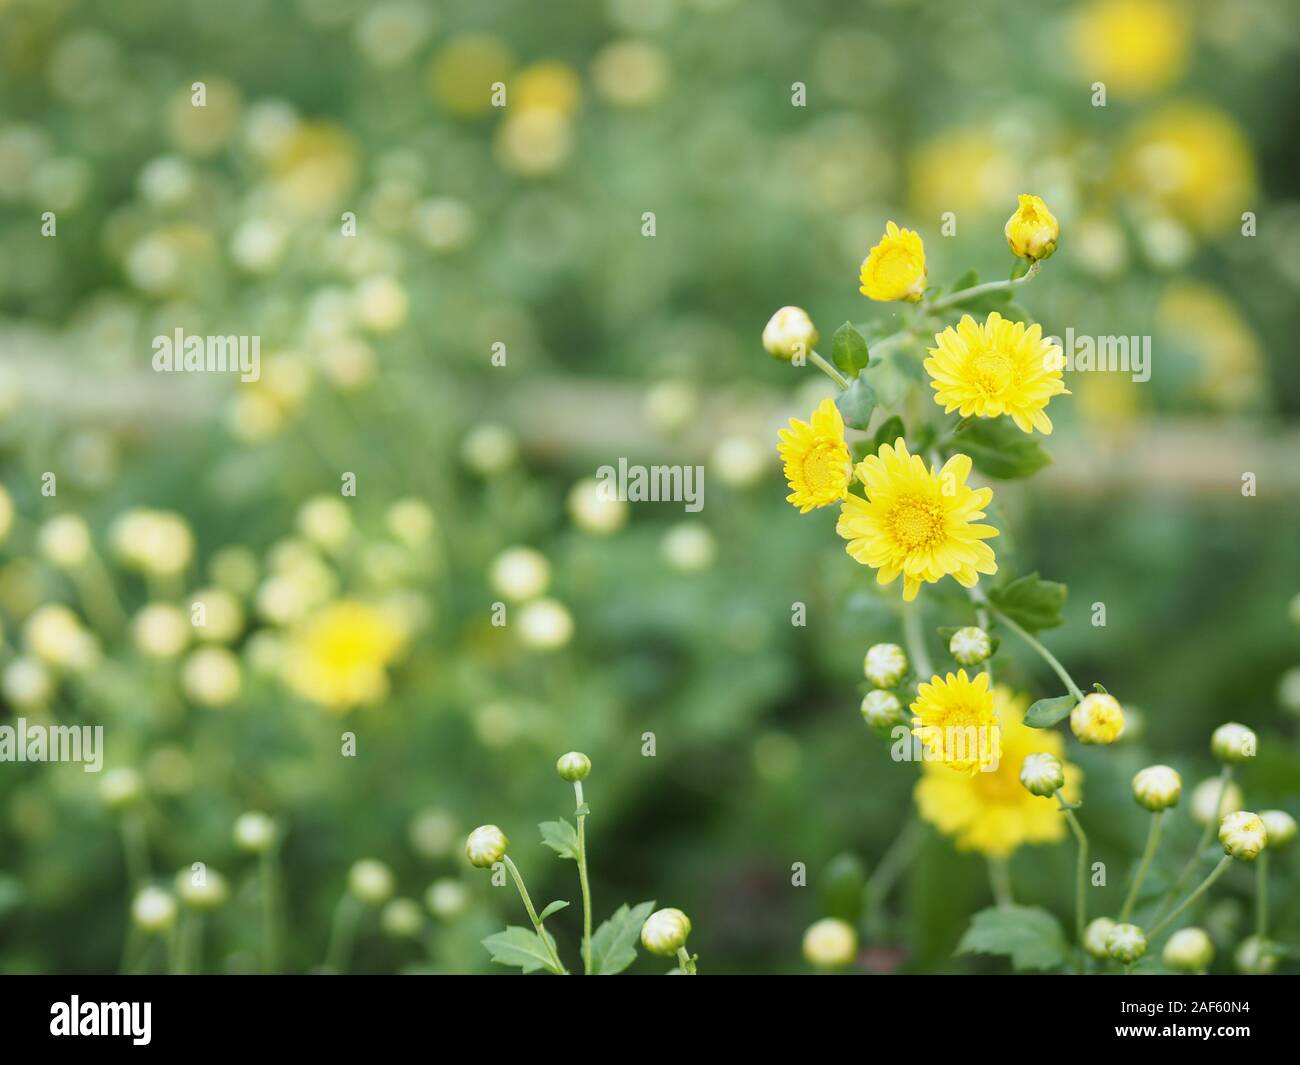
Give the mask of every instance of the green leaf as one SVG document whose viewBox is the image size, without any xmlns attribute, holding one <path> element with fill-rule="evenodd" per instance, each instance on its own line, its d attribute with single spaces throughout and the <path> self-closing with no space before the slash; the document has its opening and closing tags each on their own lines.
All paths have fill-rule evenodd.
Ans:
<svg viewBox="0 0 1300 1065">
<path fill-rule="evenodd" d="M 553 849 L 563 858 L 576 860 L 578 856 L 578 840 L 576 830 L 572 824 L 564 819 L 557 821 L 541 822 L 538 827 L 542 835 L 543 844 Z"/>
<path fill-rule="evenodd" d="M 834 334 L 832 340 L 832 360 L 846 375 L 853 377 L 869 364 L 869 352 L 867 342 L 851 323 L 846 321 Z"/>
<path fill-rule="evenodd" d="M 1059 697 L 1038 700 L 1031 706 L 1026 714 L 1023 722 L 1026 726 L 1034 728 L 1051 728 L 1069 715 L 1076 703 L 1073 694 Z"/>
<path fill-rule="evenodd" d="M 1035 907 L 1010 906 L 989 908 L 975 914 L 957 949 L 957 953 L 976 953 L 1009 956 L 1016 971 L 1031 969 L 1042 970 L 1059 967 L 1067 960 L 1068 950 L 1061 928 L 1055 917 L 1046 911 Z"/>
<path fill-rule="evenodd" d="M 1029 260 L 1022 257 L 1018 257 L 1009 275 L 1009 280 L 1016 280 L 1024 276 L 1029 271 L 1031 264 Z"/>
<path fill-rule="evenodd" d="M 597 928 L 591 939 L 591 968 L 594 975 L 614 975 L 626 969 L 636 959 L 636 946 L 642 925 L 654 909 L 655 903 L 652 899 L 630 908 L 626 903 Z"/>
<path fill-rule="evenodd" d="M 1062 611 L 1067 597 L 1067 587 L 1062 583 L 1041 580 L 1036 572 L 1017 579 L 1001 587 L 990 590 L 989 597 L 993 605 L 1017 623 L 1031 632 L 1056 627 L 1063 623 Z"/>
<path fill-rule="evenodd" d="M 973 419 L 954 435 L 953 448 L 969 455 L 976 467 L 989 476 L 1001 479 L 1012 479 L 1030 476 L 1051 462 L 1051 456 L 1031 435 L 1024 433 L 1008 418 Z"/>
<path fill-rule="evenodd" d="M 862 914 L 864 903 L 864 892 L 867 882 L 867 869 L 861 860 L 854 854 L 846 852 L 838 855 L 831 860 L 819 877 L 820 887 L 820 907 L 824 914 L 856 925 Z"/>
<path fill-rule="evenodd" d="M 543 921 L 549 916 L 571 905 L 567 900 L 555 900 L 546 906 L 539 914 L 539 920 Z"/>
<path fill-rule="evenodd" d="M 895 415 L 885 420 L 878 428 L 873 438 L 871 449 L 871 454 L 877 454 L 881 446 L 885 444 L 893 445 L 899 437 L 905 438 L 905 430 L 903 421 L 899 416 Z"/>
<path fill-rule="evenodd" d="M 504 931 L 487 937 L 481 942 L 491 953 L 491 960 L 500 964 L 520 967 L 525 974 L 544 968 L 555 972 L 546 946 L 535 931 L 517 926 L 508 926 Z M 555 942 L 548 933 L 547 937 L 553 950 Z"/>
<path fill-rule="evenodd" d="M 836 398 L 836 404 L 846 424 L 852 428 L 866 431 L 876 402 L 875 390 L 867 382 L 863 376 L 859 375 L 853 379 L 848 389 L 840 393 Z"/>
<path fill-rule="evenodd" d="M 976 286 L 979 282 L 979 276 L 975 269 L 969 270 L 954 282 L 952 288 L 952 294 Z"/>
</svg>

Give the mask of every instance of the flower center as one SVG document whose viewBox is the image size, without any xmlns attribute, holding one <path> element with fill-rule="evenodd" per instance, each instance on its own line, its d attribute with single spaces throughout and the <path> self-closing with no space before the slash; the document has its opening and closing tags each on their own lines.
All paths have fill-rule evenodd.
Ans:
<svg viewBox="0 0 1300 1065">
<path fill-rule="evenodd" d="M 840 448 L 832 443 L 819 443 L 809 450 L 803 459 L 802 472 L 809 492 L 816 495 L 840 493 L 847 480 L 847 466 Z"/>
<path fill-rule="evenodd" d="M 999 395 L 1012 383 L 1013 369 L 1011 360 L 1007 353 L 996 349 L 986 349 L 977 353 L 972 361 L 970 369 L 976 386 L 987 395 Z"/>
<path fill-rule="evenodd" d="M 889 524 L 894 540 L 907 551 L 935 546 L 943 537 L 943 512 L 939 505 L 923 499 L 910 497 L 900 500 L 889 515 Z"/>
</svg>

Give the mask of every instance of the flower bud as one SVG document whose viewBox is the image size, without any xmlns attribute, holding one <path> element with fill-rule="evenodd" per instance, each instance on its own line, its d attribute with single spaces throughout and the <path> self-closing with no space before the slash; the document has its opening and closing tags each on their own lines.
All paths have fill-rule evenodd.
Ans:
<svg viewBox="0 0 1300 1065">
<path fill-rule="evenodd" d="M 1171 935 L 1163 950 L 1162 959 L 1167 966 L 1173 969 L 1190 973 L 1200 973 L 1205 971 L 1213 960 L 1214 952 L 1213 942 L 1205 930 L 1198 927 L 1189 927 L 1178 930 Z"/>
<path fill-rule="evenodd" d="M 479 868 L 489 868 L 505 856 L 509 843 L 508 839 L 502 830 L 494 825 L 484 825 L 475 829 L 468 837 L 465 850 L 466 855 L 471 864 Z"/>
<path fill-rule="evenodd" d="M 894 644 L 882 643 L 871 646 L 864 657 L 864 675 L 875 687 L 886 689 L 896 687 L 908 670 L 908 659 L 900 646 Z"/>
<path fill-rule="evenodd" d="M 1146 935 L 1140 927 L 1125 922 L 1114 926 L 1106 936 L 1106 948 L 1109 957 L 1126 965 L 1134 963 L 1145 954 L 1147 947 Z"/>
<path fill-rule="evenodd" d="M 906 718 L 899 700 L 892 692 L 874 688 L 863 698 L 860 709 L 864 721 L 871 727 L 884 730 L 905 722 Z"/>
<path fill-rule="evenodd" d="M 1230 781 L 1225 788 L 1222 780 L 1216 777 L 1200 782 L 1193 791 L 1191 798 L 1191 813 L 1194 820 L 1200 825 L 1217 824 L 1225 814 L 1239 810 L 1243 807 L 1243 797 L 1239 788 Z M 1223 798 L 1218 801 L 1221 789 Z M 1217 800 L 1219 809 L 1214 808 Z"/>
<path fill-rule="evenodd" d="M 229 894 L 228 884 L 223 876 L 214 870 L 204 869 L 200 872 L 192 869 L 182 869 L 175 878 L 176 891 L 182 901 L 192 908 L 204 910 L 215 909 L 224 904 Z"/>
<path fill-rule="evenodd" d="M 653 954 L 664 956 L 674 956 L 678 949 L 684 946 L 691 930 L 691 921 L 680 909 L 666 908 L 654 912 L 646 920 L 641 930 L 641 941 L 646 950 Z"/>
<path fill-rule="evenodd" d="M 1295 819 L 1287 812 L 1280 810 L 1268 810 L 1260 813 L 1260 818 L 1264 823 L 1267 834 L 1267 846 L 1271 849 L 1277 849 L 1289 843 L 1296 836 L 1297 826 Z"/>
<path fill-rule="evenodd" d="M 570 782 L 575 782 L 583 780 L 589 775 L 591 768 L 591 761 L 586 755 L 580 752 L 572 751 L 563 755 L 557 760 L 556 769 L 561 778 Z"/>
<path fill-rule="evenodd" d="M 1080 742 L 1087 744 L 1109 744 L 1121 736 L 1124 729 L 1124 719 L 1122 710 L 1117 700 L 1109 694 L 1093 692 L 1087 695 L 1073 709 L 1070 716 L 1071 729 Z"/>
<path fill-rule="evenodd" d="M 986 660 L 992 653 L 992 642 L 988 633 L 980 627 L 968 626 L 957 630 L 950 639 L 949 650 L 953 658 L 960 664 L 966 666 L 974 666 Z"/>
<path fill-rule="evenodd" d="M 1237 811 L 1224 816 L 1221 821 L 1219 831 L 1219 840 L 1228 855 L 1238 860 L 1247 861 L 1254 860 L 1267 845 L 1267 832 L 1264 822 L 1257 814 L 1247 811 Z"/>
<path fill-rule="evenodd" d="M 1171 767 L 1163 765 L 1155 765 L 1143 769 L 1134 776 L 1132 786 L 1135 798 L 1140 805 L 1154 813 L 1176 806 L 1181 794 L 1182 784 L 1180 775 Z"/>
<path fill-rule="evenodd" d="M 1214 732 L 1211 739 L 1211 750 L 1215 757 L 1226 763 L 1240 763 L 1254 758 L 1257 750 L 1257 738 L 1254 731 L 1241 724 L 1233 722 L 1219 726 Z"/>
<path fill-rule="evenodd" d="M 1278 953 L 1274 945 L 1268 940 L 1258 936 L 1250 936 L 1240 943 L 1234 953 L 1234 963 L 1238 972 L 1247 975 L 1269 975 L 1275 971 L 1278 960 Z"/>
<path fill-rule="evenodd" d="M 381 926 L 388 935 L 398 939 L 415 937 L 420 931 L 424 922 L 424 917 L 417 903 L 407 898 L 395 898 L 388 902 L 381 914 Z"/>
<path fill-rule="evenodd" d="M 809 315 L 801 307 L 787 306 L 778 310 L 771 318 L 763 330 L 762 341 L 764 348 L 775 358 L 789 362 L 797 355 L 806 358 L 818 341 L 819 336 Z"/>
<path fill-rule="evenodd" d="M 1018 198 L 1018 208 L 1008 220 L 1004 230 L 1007 241 L 1014 255 L 1033 261 L 1046 259 L 1055 252 L 1059 235 L 1059 224 L 1042 199 L 1034 195 L 1022 194 Z"/>
<path fill-rule="evenodd" d="M 387 865 L 375 859 L 363 859 L 354 863 L 348 873 L 348 891 L 358 899 L 372 905 L 380 905 L 389 899 L 393 892 L 394 886 L 393 874 Z"/>
<path fill-rule="evenodd" d="M 268 851 L 276 842 L 276 826 L 270 817 L 263 813 L 254 810 L 243 814 L 236 820 L 233 831 L 233 836 L 236 846 L 248 853 L 262 853 Z"/>
<path fill-rule="evenodd" d="M 141 930 L 151 934 L 156 934 L 169 930 L 175 922 L 177 911 L 176 899 L 167 892 L 159 888 L 151 886 L 143 889 L 136 895 L 132 903 L 132 919 Z"/>
<path fill-rule="evenodd" d="M 805 959 L 812 965 L 819 968 L 835 968 L 850 964 L 856 956 L 858 944 L 857 933 L 851 925 L 839 918 L 826 918 L 816 922 L 807 929 L 803 938 L 802 948 Z"/>
<path fill-rule="evenodd" d="M 1026 755 L 1020 773 L 1020 782 L 1033 795 L 1044 797 L 1051 796 L 1064 786 L 1064 769 L 1060 760 L 1052 754 L 1044 752 L 1037 752 Z"/>
<path fill-rule="evenodd" d="M 441 878 L 430 885 L 425 894 L 425 903 L 432 914 L 440 919 L 449 920 L 459 916 L 467 909 L 470 899 L 468 891 L 460 881 L 452 878 Z"/>
<path fill-rule="evenodd" d="M 1116 926 L 1116 922 L 1108 917 L 1099 917 L 1090 922 L 1087 926 L 1084 933 L 1084 947 L 1088 954 L 1100 960 L 1104 960 L 1109 958 L 1107 939 L 1110 933 Z"/>
<path fill-rule="evenodd" d="M 91 543 L 89 530 L 85 522 L 77 515 L 65 514 L 52 518 L 41 527 L 38 534 L 38 548 L 45 559 L 57 568 L 67 571 L 77 570 L 90 555 Z"/>
<path fill-rule="evenodd" d="M 111 771 L 104 776 L 99 785 L 99 796 L 102 803 L 110 810 L 121 810 L 136 804 L 143 798 L 144 792 L 142 777 L 132 768 L 119 768 Z"/>
</svg>

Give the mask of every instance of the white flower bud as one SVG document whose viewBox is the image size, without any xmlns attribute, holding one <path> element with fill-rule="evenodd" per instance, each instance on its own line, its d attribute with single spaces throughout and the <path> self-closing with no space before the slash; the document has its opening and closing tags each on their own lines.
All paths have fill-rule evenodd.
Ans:
<svg viewBox="0 0 1300 1065">
<path fill-rule="evenodd" d="M 386 933 L 395 938 L 411 938 L 419 934 L 424 922 L 424 917 L 417 903 L 408 898 L 395 898 L 388 902 L 381 914 L 381 926 Z"/>
<path fill-rule="evenodd" d="M 905 722 L 906 717 L 899 699 L 891 692 L 880 689 L 874 689 L 864 696 L 860 709 L 864 721 L 871 727 L 884 730 Z"/>
<path fill-rule="evenodd" d="M 1139 804 L 1150 811 L 1157 812 L 1173 807 L 1179 800 L 1182 788 L 1181 776 L 1173 769 L 1165 765 L 1155 765 L 1143 769 L 1134 776 L 1132 783 L 1133 792 L 1136 800 Z"/>
<path fill-rule="evenodd" d="M 1234 953 L 1234 963 L 1238 972 L 1247 975 L 1269 975 L 1275 971 L 1278 961 L 1278 950 L 1269 940 L 1256 936 L 1250 936 L 1240 943 Z"/>
<path fill-rule="evenodd" d="M 805 959 L 812 965 L 819 968 L 835 968 L 850 964 L 857 955 L 858 939 L 856 931 L 849 923 L 837 918 L 825 918 L 816 922 L 807 929 L 803 937 L 802 948 Z"/>
<path fill-rule="evenodd" d="M 236 846 L 248 853 L 262 853 L 270 849 L 276 842 L 276 826 L 272 819 L 264 813 L 253 811 L 241 814 L 234 824 L 233 837 Z"/>
<path fill-rule="evenodd" d="M 572 617 L 564 605 L 554 599 L 544 598 L 527 603 L 519 612 L 518 625 L 522 641 L 532 648 L 543 651 L 553 651 L 565 646 L 572 638 L 574 627 Z"/>
<path fill-rule="evenodd" d="M 1297 824 L 1294 818 L 1287 812 L 1280 810 L 1265 810 L 1259 815 L 1265 826 L 1267 834 L 1267 846 L 1271 849 L 1277 849 L 1289 843 L 1294 839 L 1297 829 Z"/>
<path fill-rule="evenodd" d="M 467 909 L 470 899 L 469 892 L 460 881 L 450 878 L 441 878 L 430 885 L 425 894 L 425 901 L 430 913 L 443 920 L 451 920 L 460 915 Z"/>
<path fill-rule="evenodd" d="M 318 546 L 327 551 L 336 552 L 342 549 L 353 535 L 352 519 L 348 504 L 344 502 L 342 497 L 324 495 L 314 497 L 302 505 L 297 516 L 297 525 L 300 532 Z"/>
<path fill-rule="evenodd" d="M 1263 850 L 1267 844 L 1267 832 L 1264 822 L 1257 814 L 1247 811 L 1237 811 L 1224 816 L 1220 823 L 1219 839 L 1226 853 L 1233 858 L 1244 861 L 1254 860 Z"/>
<path fill-rule="evenodd" d="M 974 666 L 986 660 L 992 653 L 992 642 L 988 633 L 980 627 L 968 626 L 959 629 L 952 635 L 949 645 L 950 654 L 960 664 L 966 666 Z"/>
<path fill-rule="evenodd" d="M 88 558 L 91 548 L 91 540 L 89 530 L 85 522 L 78 515 L 64 514 L 52 518 L 41 527 L 38 534 L 38 547 L 42 556 L 55 567 L 66 571 L 78 569 Z"/>
<path fill-rule="evenodd" d="M 1219 726 L 1214 732 L 1211 739 L 1211 750 L 1215 757 L 1226 763 L 1240 763 L 1254 758 L 1257 750 L 1257 737 L 1254 731 L 1241 724 L 1233 722 Z"/>
<path fill-rule="evenodd" d="M 1080 742 L 1087 744 L 1110 744 L 1123 734 L 1125 723 L 1121 706 L 1113 696 L 1105 693 L 1094 692 L 1087 695 L 1072 709 L 1070 717 L 1071 729 Z"/>
<path fill-rule="evenodd" d="M 1060 760 L 1052 754 L 1044 752 L 1035 752 L 1026 756 L 1021 766 L 1020 779 L 1022 784 L 1031 794 L 1042 797 L 1051 796 L 1065 785 L 1064 768 Z"/>
<path fill-rule="evenodd" d="M 182 869 L 175 878 L 176 891 L 183 902 L 195 909 L 214 909 L 219 907 L 227 900 L 229 892 L 226 880 L 216 870 L 205 869 L 200 872 L 189 869 Z"/>
<path fill-rule="evenodd" d="M 238 657 L 224 647 L 203 647 L 192 653 L 186 660 L 181 671 L 181 686 L 187 696 L 196 703 L 204 706 L 215 707 L 225 706 L 237 698 L 241 690 L 242 681 Z"/>
<path fill-rule="evenodd" d="M 762 341 L 765 350 L 774 357 L 789 362 L 798 354 L 806 359 L 819 339 L 819 335 L 809 315 L 801 308 L 787 305 L 775 312 L 763 330 Z"/>
<path fill-rule="evenodd" d="M 498 473 L 514 464 L 518 456 L 518 446 L 514 435 L 507 429 L 499 425 L 489 423 L 478 425 L 468 433 L 462 445 L 461 455 L 467 466 L 480 475 L 487 476 Z"/>
<path fill-rule="evenodd" d="M 170 894 L 156 887 L 149 886 L 143 889 L 136 895 L 132 903 L 132 919 L 141 930 L 151 934 L 156 934 L 169 930 L 175 922 L 177 911 L 176 899 Z"/>
<path fill-rule="evenodd" d="M 169 659 L 178 656 L 184 649 L 190 636 L 191 627 L 184 613 L 176 606 L 166 603 L 153 603 L 144 607 L 134 618 L 132 625 L 133 642 L 139 651 L 150 658 Z"/>
<path fill-rule="evenodd" d="M 1225 814 L 1242 809 L 1244 800 L 1240 789 L 1230 781 L 1225 788 L 1221 779 L 1216 777 L 1203 781 L 1196 786 L 1191 795 L 1191 813 L 1194 820 L 1200 825 L 1217 824 Z M 1222 788 L 1223 799 L 1215 809 Z"/>
<path fill-rule="evenodd" d="M 1084 938 L 1084 947 L 1088 954 L 1100 960 L 1108 959 L 1110 955 L 1107 946 L 1107 939 L 1110 933 L 1116 926 L 1116 922 L 1108 917 L 1099 917 L 1090 922 L 1085 929 Z"/>
<path fill-rule="evenodd" d="M 1214 945 L 1206 931 L 1198 927 L 1187 927 L 1179 930 L 1171 935 L 1162 952 L 1162 959 L 1168 967 L 1190 973 L 1200 973 L 1205 971 L 1212 962 L 1214 954 Z"/>
<path fill-rule="evenodd" d="M 387 527 L 394 537 L 411 550 L 419 550 L 428 546 L 432 540 L 437 529 L 436 518 L 431 508 L 421 500 L 413 498 L 407 498 L 396 501 L 389 509 L 386 516 Z"/>
<path fill-rule="evenodd" d="M 1147 947 L 1147 939 L 1141 927 L 1128 923 L 1121 923 L 1112 927 L 1106 938 L 1106 946 L 1109 957 L 1127 965 L 1135 962 L 1145 954 Z"/>
<path fill-rule="evenodd" d="M 505 856 L 509 843 L 508 839 L 502 830 L 494 825 L 484 825 L 473 830 L 467 838 L 465 853 L 471 864 L 479 868 L 489 868 Z"/>
<path fill-rule="evenodd" d="M 99 785 L 99 799 L 109 810 L 121 810 L 140 802 L 144 795 L 143 781 L 139 773 L 129 768 L 117 768 L 105 774 Z"/>
<path fill-rule="evenodd" d="M 19 709 L 24 709 L 45 706 L 54 692 L 54 682 L 49 672 L 41 662 L 32 657 L 17 656 L 5 667 L 0 688 L 6 698 Z"/>
<path fill-rule="evenodd" d="M 573 751 L 561 756 L 557 761 L 556 768 L 559 775 L 566 781 L 573 782 L 584 780 L 591 771 L 591 761 L 584 753 Z"/>
<path fill-rule="evenodd" d="M 533 599 L 545 592 L 550 580 L 550 564 L 541 553 L 529 547 L 514 547 L 502 552 L 493 562 L 489 574 L 489 579 L 494 590 L 506 599 L 517 602 Z"/>
<path fill-rule="evenodd" d="M 386 864 L 374 859 L 361 859 L 353 864 L 348 873 L 348 891 L 358 899 L 371 905 L 380 905 L 389 899 L 394 889 L 394 880 L 392 872 Z"/>
<path fill-rule="evenodd" d="M 666 956 L 675 955 L 678 949 L 684 947 L 691 930 L 691 921 L 681 910 L 674 908 L 665 908 L 654 912 L 647 919 L 641 928 L 641 941 L 646 950 L 655 955 Z"/>
<path fill-rule="evenodd" d="M 587 532 L 597 535 L 609 535 L 619 530 L 628 520 L 628 503 L 614 495 L 609 494 L 600 481 L 592 477 L 578 482 L 572 487 L 567 500 L 568 510 L 572 519 L 577 526 Z"/>
<path fill-rule="evenodd" d="M 864 675 L 875 687 L 887 689 L 896 687 L 908 670 L 908 660 L 902 648 L 894 644 L 883 643 L 870 646 L 864 658 Z"/>
</svg>

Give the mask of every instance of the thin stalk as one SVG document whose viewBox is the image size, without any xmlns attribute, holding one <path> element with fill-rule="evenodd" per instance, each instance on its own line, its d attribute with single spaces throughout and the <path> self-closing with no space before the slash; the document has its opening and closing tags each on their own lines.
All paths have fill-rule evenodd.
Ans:
<svg viewBox="0 0 1300 1065">
<path fill-rule="evenodd" d="M 1087 921 L 1086 891 L 1087 887 L 1088 853 L 1088 844 L 1087 837 L 1073 811 L 1058 791 L 1056 795 L 1058 803 L 1077 842 L 1075 919 L 1077 947 L 1080 953 L 1079 972 L 1083 971 L 1084 940 Z"/>
<path fill-rule="evenodd" d="M 128 880 L 132 892 L 136 892 L 149 880 L 150 870 L 146 831 L 140 812 L 133 809 L 123 813 L 120 823 Z"/>
<path fill-rule="evenodd" d="M 1267 895 L 1268 873 L 1268 853 L 1266 848 L 1256 859 L 1256 910 L 1255 933 L 1260 940 L 1265 940 L 1267 936 L 1267 924 L 1268 908 Z"/>
<path fill-rule="evenodd" d="M 1136 904 L 1142 884 L 1147 874 L 1158 847 L 1161 831 L 1164 810 L 1153 812 L 1145 848 L 1133 882 L 1118 917 L 1119 924 L 1127 922 Z"/>
<path fill-rule="evenodd" d="M 1080 702 L 1084 697 L 1083 693 L 1059 660 L 1037 639 L 996 607 L 989 603 L 988 610 L 1040 655 L 1064 683 L 1068 691 Z"/>
<path fill-rule="evenodd" d="M 531 922 L 539 938 L 550 954 L 554 973 L 559 974 L 567 974 L 534 907 L 521 875 L 510 857 L 506 854 L 502 859 L 514 880 Z"/>
<path fill-rule="evenodd" d="M 1195 849 L 1176 879 L 1161 901 L 1157 914 L 1161 913 L 1171 904 L 1194 871 L 1201 860 L 1202 853 L 1210 843 L 1219 820 L 1224 798 L 1232 776 L 1232 764 L 1225 764 L 1220 775 L 1220 783 L 1213 815 L 1206 823 Z"/>
<path fill-rule="evenodd" d="M 1008 859 L 997 857 L 989 857 L 988 862 L 990 881 L 996 904 L 1000 908 L 1007 908 L 1015 905 L 1009 868 Z"/>
<path fill-rule="evenodd" d="M 929 312 L 937 311 L 987 293 L 1012 289 L 1030 282 L 1036 277 L 1040 270 L 1040 263 L 1036 260 L 1022 277 L 1000 281 L 994 281 L 981 284 L 954 293 L 924 305 L 924 309 Z"/>
<path fill-rule="evenodd" d="M 922 629 L 919 602 L 903 602 L 902 615 L 904 639 L 917 676 L 927 681 L 935 674 L 925 646 L 924 635 Z"/>
<path fill-rule="evenodd" d="M 344 973 L 349 962 L 362 908 L 360 903 L 346 890 L 337 907 L 332 924 L 330 939 L 327 947 L 326 964 L 329 971 L 336 974 Z"/>
<path fill-rule="evenodd" d="M 578 869 L 584 910 L 583 921 L 583 944 L 582 951 L 585 975 L 591 975 L 592 907 L 591 899 L 585 841 L 585 813 L 577 813 L 578 857 Z M 574 781 L 576 808 L 579 812 L 585 807 L 581 781 Z"/>
<path fill-rule="evenodd" d="M 279 932 L 277 919 L 279 910 L 277 901 L 278 881 L 278 855 L 275 845 L 263 850 L 259 860 L 260 869 L 259 888 L 262 930 L 262 956 L 264 973 L 271 974 L 276 972 L 278 963 Z"/>
<path fill-rule="evenodd" d="M 1200 885 L 1180 904 L 1152 928 L 1148 934 L 1148 941 L 1154 941 L 1156 936 L 1202 896 L 1226 870 L 1233 860 L 1230 856 L 1225 855 Z"/>
<path fill-rule="evenodd" d="M 693 957 L 686 951 L 685 947 L 679 947 L 677 951 L 677 957 L 682 974 L 687 975 L 698 975 L 696 963 Z"/>
<path fill-rule="evenodd" d="M 875 873 L 869 877 L 866 889 L 866 921 L 872 935 L 879 935 L 883 931 L 880 912 L 894 884 L 910 863 L 916 852 L 923 837 L 921 822 L 912 819 L 889 846 L 876 867 Z"/>
<path fill-rule="evenodd" d="M 849 389 L 849 381 L 833 366 L 815 351 L 810 351 L 808 357 L 810 361 L 835 381 L 841 389 L 845 390 Z"/>
</svg>

